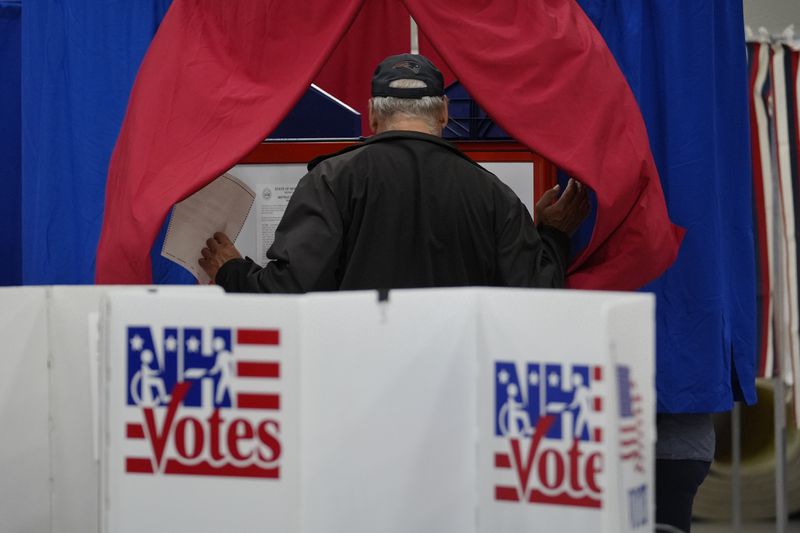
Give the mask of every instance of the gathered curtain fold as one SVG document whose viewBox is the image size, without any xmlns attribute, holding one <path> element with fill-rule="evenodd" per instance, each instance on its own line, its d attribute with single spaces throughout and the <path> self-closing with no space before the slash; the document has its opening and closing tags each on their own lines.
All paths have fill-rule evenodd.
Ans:
<svg viewBox="0 0 800 533">
<path fill-rule="evenodd" d="M 211 0 L 176 0 L 162 23 L 141 66 L 109 168 L 103 227 L 97 254 L 96 280 L 100 283 L 148 283 L 152 279 L 148 251 L 171 206 L 233 166 L 278 124 L 307 88 L 355 18 L 364 0 L 316 0 L 299 3 L 244 0 L 222 3 Z M 676 258 L 683 231 L 670 223 L 643 121 L 633 95 L 602 38 L 577 4 L 569 0 L 487 2 L 482 0 L 402 0 L 431 43 L 469 92 L 508 133 L 595 190 L 598 204 L 595 227 L 590 242 L 570 267 L 568 282 L 570 287 L 593 289 L 636 289 L 660 275 Z"/>
<path fill-rule="evenodd" d="M 217 0 L 174 0 L 144 58 L 132 90 L 126 115 L 109 166 L 102 230 L 96 256 L 96 282 L 101 283 L 142 284 L 151 282 L 152 275 L 149 251 L 171 207 L 233 166 L 272 131 L 302 96 L 356 16 L 364 0 L 308 0 L 304 2 L 264 2 L 260 0 L 239 0 L 221 3 Z"/>
</svg>

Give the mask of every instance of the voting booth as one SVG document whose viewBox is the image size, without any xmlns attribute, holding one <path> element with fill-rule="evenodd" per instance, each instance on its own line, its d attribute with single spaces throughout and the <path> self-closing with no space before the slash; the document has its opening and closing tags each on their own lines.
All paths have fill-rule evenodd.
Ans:
<svg viewBox="0 0 800 533">
<path fill-rule="evenodd" d="M 319 156 L 332 153 L 358 143 L 354 141 L 268 141 L 260 145 L 229 172 L 247 184 L 254 191 L 254 201 L 244 225 L 235 242 L 242 254 L 250 257 L 263 266 L 267 263 L 266 254 L 274 239 L 275 231 L 295 187 L 306 171 L 307 162 Z M 548 162 L 518 143 L 507 141 L 467 141 L 454 143 L 474 160 L 495 174 L 515 191 L 532 215 L 535 195 L 539 196 L 547 187 L 555 183 L 555 168 Z"/>
<path fill-rule="evenodd" d="M 5 311 L 0 324 L 11 352 L 4 351 L 6 401 L 0 419 L 9 436 L 1 444 L 0 515 L 12 530 L 111 532 L 141 531 L 432 532 L 450 531 L 483 532 L 531 530 L 548 523 L 562 531 L 650 531 L 653 527 L 653 301 L 651 295 L 548 290 L 454 289 L 392 291 L 383 302 L 372 291 L 288 296 L 225 295 L 215 287 L 171 288 L 35 287 L 1 290 L 15 312 Z"/>
<path fill-rule="evenodd" d="M 176 205 L 155 243 L 152 252 L 153 281 L 158 284 L 190 284 L 210 281 L 196 262 L 206 239 L 216 231 L 223 231 L 231 237 L 240 252 L 262 266 L 267 262 L 266 254 L 274 239 L 275 232 L 295 188 L 307 171 L 308 162 L 320 156 L 327 155 L 360 143 L 361 117 L 359 113 L 314 84 L 271 135 L 222 176 L 194 195 Z M 557 169 L 552 163 L 508 137 L 470 97 L 459 83 L 455 81 L 446 91 L 450 101 L 450 120 L 442 135 L 475 161 L 496 175 L 514 191 L 532 215 L 536 199 L 556 182 Z M 182 236 L 171 241 L 169 231 L 175 220 L 180 220 L 196 234 Z M 230 214 L 220 224 L 213 221 L 215 211 Z M 189 213 L 182 212 L 176 217 L 177 210 L 188 207 Z"/>
</svg>

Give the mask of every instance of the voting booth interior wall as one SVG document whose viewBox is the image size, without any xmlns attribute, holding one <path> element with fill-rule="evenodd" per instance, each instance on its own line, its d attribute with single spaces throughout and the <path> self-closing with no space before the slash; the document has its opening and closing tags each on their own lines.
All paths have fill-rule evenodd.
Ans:
<svg viewBox="0 0 800 533">
<path fill-rule="evenodd" d="M 544 524 L 558 524 L 563 533 L 653 531 L 653 299 L 648 295 L 499 289 L 392 290 L 384 301 L 373 291 L 292 296 L 226 295 L 216 287 L 132 288 L 102 287 L 36 287 L 1 289 L 0 296 L 15 305 L 3 313 L 0 329 L 13 352 L 14 373 L 0 373 L 4 398 L 0 421 L 13 437 L 0 440 L 0 461 L 11 475 L 0 477 L 0 514 L 9 530 L 92 533 L 164 530 L 179 532 L 255 531 L 314 532 L 492 532 L 530 530 Z"/>
</svg>

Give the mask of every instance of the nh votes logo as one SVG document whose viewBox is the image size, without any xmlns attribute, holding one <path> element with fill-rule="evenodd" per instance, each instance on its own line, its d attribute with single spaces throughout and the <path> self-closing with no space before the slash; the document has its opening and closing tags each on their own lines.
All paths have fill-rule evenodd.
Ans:
<svg viewBox="0 0 800 533">
<path fill-rule="evenodd" d="M 133 326 L 127 328 L 126 425 L 126 473 L 279 478 L 281 453 L 280 422 L 281 394 L 280 331 L 270 329 L 192 328 Z"/>
<path fill-rule="evenodd" d="M 603 410 L 603 399 L 597 387 L 604 378 L 602 368 L 597 366 L 533 362 L 521 363 L 497 361 L 494 370 L 495 399 L 494 420 L 494 457 L 495 479 L 501 481 L 494 486 L 494 500 L 598 508 L 602 507 L 602 492 L 598 480 L 603 469 L 602 442 L 604 437 L 598 416 Z"/>
</svg>

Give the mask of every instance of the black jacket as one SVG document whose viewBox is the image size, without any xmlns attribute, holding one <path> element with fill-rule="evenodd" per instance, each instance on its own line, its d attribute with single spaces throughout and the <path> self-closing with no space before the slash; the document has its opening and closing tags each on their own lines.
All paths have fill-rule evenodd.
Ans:
<svg viewBox="0 0 800 533">
<path fill-rule="evenodd" d="M 542 227 L 537 231 L 526 208 L 510 188 L 443 139 L 420 133 L 393 130 L 373 137 L 360 145 L 312 161 L 291 198 L 266 257 L 272 260 L 263 269 L 249 259 L 231 260 L 222 266 L 214 281 L 228 291 L 289 293 L 334 290 L 467 286 L 562 287 L 569 247 L 568 236 L 552 228 Z"/>
</svg>

